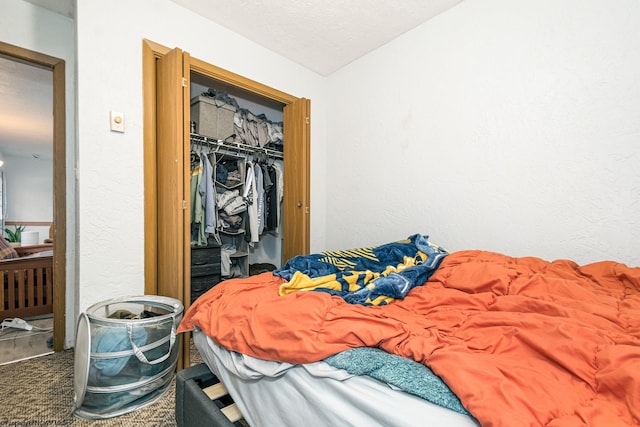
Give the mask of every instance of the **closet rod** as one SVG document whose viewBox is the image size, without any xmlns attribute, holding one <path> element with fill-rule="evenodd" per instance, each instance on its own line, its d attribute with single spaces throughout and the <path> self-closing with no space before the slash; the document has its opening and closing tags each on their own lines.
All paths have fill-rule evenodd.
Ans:
<svg viewBox="0 0 640 427">
<path fill-rule="evenodd" d="M 245 154 L 263 153 L 272 158 L 279 159 L 283 159 L 283 153 L 279 151 L 261 147 L 255 147 L 235 142 L 230 142 L 212 138 L 200 134 L 190 133 L 190 143 L 204 144 L 226 150 L 247 153 Z"/>
</svg>

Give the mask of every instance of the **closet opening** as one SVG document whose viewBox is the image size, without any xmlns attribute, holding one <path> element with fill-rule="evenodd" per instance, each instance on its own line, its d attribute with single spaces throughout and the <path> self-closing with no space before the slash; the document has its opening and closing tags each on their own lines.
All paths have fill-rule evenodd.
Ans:
<svg viewBox="0 0 640 427">
<path fill-rule="evenodd" d="M 191 71 L 189 92 L 191 120 L 190 124 L 191 268 L 191 295 L 192 301 L 221 280 L 252 275 L 282 267 L 283 259 L 283 190 L 286 173 L 284 169 L 284 145 L 283 128 L 285 104 L 198 73 Z"/>
<path fill-rule="evenodd" d="M 0 42 L 0 57 L 10 62 L 51 71 L 52 98 L 49 113 L 53 115 L 50 127 L 52 180 L 51 220 L 42 221 L 38 218 L 18 217 L 14 222 L 42 228 L 40 240 L 50 239 L 52 255 L 47 255 L 47 267 L 43 269 L 29 269 L 28 274 L 46 270 L 45 276 L 47 285 L 43 288 L 33 287 L 31 281 L 27 284 L 17 281 L 19 289 L 14 290 L 5 289 L 9 297 L 13 295 L 27 295 L 25 299 L 14 297 L 15 309 L 12 315 L 9 311 L 2 312 L 5 307 L 0 307 L 1 318 L 24 317 L 31 315 L 25 311 L 33 310 L 45 310 L 49 313 L 38 313 L 38 315 L 53 313 L 53 350 L 57 352 L 64 350 L 66 322 L 66 204 L 66 169 L 65 60 L 38 52 Z M 12 131 L 19 128 L 23 131 L 36 128 L 30 120 L 37 122 L 37 115 L 32 111 L 33 115 L 24 123 L 25 117 L 15 116 Z M 2 81 L 9 89 L 16 79 L 5 77 Z M 22 247 L 22 254 L 43 245 L 38 244 L 31 247 Z M 34 215 L 26 209 L 25 215 Z M 31 81 L 29 85 L 38 85 Z M 3 179 L 11 179 L 5 175 Z M 5 149 L 3 154 L 9 154 Z M 21 74 L 21 78 L 28 77 Z"/>
<path fill-rule="evenodd" d="M 310 216 L 310 149 L 311 103 L 309 99 L 297 97 L 193 57 L 179 48 L 171 49 L 145 39 L 143 43 L 144 134 L 145 216 L 145 294 L 167 296 L 181 300 L 187 310 L 193 297 L 192 266 L 203 261 L 192 260 L 191 241 L 190 171 L 191 121 L 190 101 L 192 80 L 206 89 L 215 82 L 221 82 L 249 95 L 254 94 L 264 105 L 277 105 L 278 111 L 283 104 L 283 140 L 287 141 L 283 148 L 284 182 L 282 210 L 281 261 L 309 252 Z M 181 356 L 178 360 L 178 367 L 189 366 L 189 345 L 181 345 Z M 216 274 L 216 264 L 205 267 L 206 275 L 221 274 L 219 262 Z M 208 254 L 207 259 L 215 259 L 215 255 Z"/>
</svg>

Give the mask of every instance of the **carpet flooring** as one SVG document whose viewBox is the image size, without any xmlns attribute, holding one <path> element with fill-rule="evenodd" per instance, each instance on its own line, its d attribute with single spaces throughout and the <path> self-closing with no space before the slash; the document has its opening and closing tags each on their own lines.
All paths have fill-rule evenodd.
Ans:
<svg viewBox="0 0 640 427">
<path fill-rule="evenodd" d="M 105 420 L 92 421 L 80 419 L 72 414 L 74 391 L 73 381 L 74 373 L 74 353 L 72 349 L 61 352 L 0 366 L 0 426 L 72 426 L 117 427 L 139 426 L 144 427 L 173 427 L 177 425 L 175 419 L 175 378 L 165 394 L 154 404 L 134 412 Z M 192 365 L 202 362 L 199 355 L 192 345 Z"/>
</svg>

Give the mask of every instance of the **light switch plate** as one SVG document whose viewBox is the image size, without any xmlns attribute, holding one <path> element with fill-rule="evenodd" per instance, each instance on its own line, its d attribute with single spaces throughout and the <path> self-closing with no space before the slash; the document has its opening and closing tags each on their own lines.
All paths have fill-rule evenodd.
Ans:
<svg viewBox="0 0 640 427">
<path fill-rule="evenodd" d="M 124 117 L 123 113 L 111 111 L 110 114 L 110 127 L 111 131 L 124 133 L 122 132 L 126 131 L 124 129 Z"/>
</svg>

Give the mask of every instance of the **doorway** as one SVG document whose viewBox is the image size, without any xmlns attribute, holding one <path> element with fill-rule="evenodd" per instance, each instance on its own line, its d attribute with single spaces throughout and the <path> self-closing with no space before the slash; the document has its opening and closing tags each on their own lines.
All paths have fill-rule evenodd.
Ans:
<svg viewBox="0 0 640 427">
<path fill-rule="evenodd" d="M 53 253 L 51 269 L 52 277 L 52 297 L 53 333 L 52 351 L 63 351 L 65 335 L 66 285 L 66 187 L 65 92 L 65 64 L 64 60 L 2 42 L 0 42 L 0 58 L 48 72 L 52 88 L 51 109 L 53 116 L 50 126 L 51 156 L 51 180 L 52 184 L 51 205 L 52 218 L 48 221 L 31 221 L 34 227 L 44 227 L 46 231 L 39 232 L 44 235 L 42 241 L 50 239 L 53 244 L 51 249 Z M 11 76 L 3 79 L 3 83 L 11 85 Z M 19 223 L 24 218 L 15 218 Z M 27 296 L 30 290 L 25 289 Z"/>
<path fill-rule="evenodd" d="M 196 75 L 223 83 L 284 105 L 284 141 L 294 141 L 284 144 L 284 181 L 282 258 L 286 260 L 295 255 L 304 254 L 309 252 L 310 198 L 310 100 L 298 98 L 192 57 L 178 48 L 173 50 L 144 39 L 143 44 L 143 62 L 145 169 L 145 293 L 162 295 L 179 299 L 188 309 L 190 297 L 190 219 L 188 203 L 190 120 L 189 98 L 191 76 Z M 189 365 L 189 348 L 183 344 L 182 355 L 178 361 L 178 367 Z"/>
</svg>

